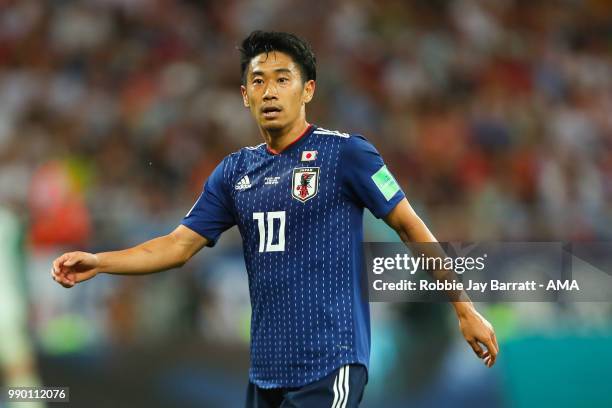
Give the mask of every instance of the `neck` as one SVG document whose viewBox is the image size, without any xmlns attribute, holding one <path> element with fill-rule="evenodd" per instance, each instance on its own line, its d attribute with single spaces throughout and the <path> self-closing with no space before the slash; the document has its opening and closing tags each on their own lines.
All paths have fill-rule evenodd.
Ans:
<svg viewBox="0 0 612 408">
<path fill-rule="evenodd" d="M 272 152 L 277 153 L 281 152 L 288 146 L 306 130 L 309 125 L 306 121 L 304 117 L 302 117 L 284 128 L 276 129 L 265 129 L 260 127 L 260 131 L 268 147 Z"/>
</svg>

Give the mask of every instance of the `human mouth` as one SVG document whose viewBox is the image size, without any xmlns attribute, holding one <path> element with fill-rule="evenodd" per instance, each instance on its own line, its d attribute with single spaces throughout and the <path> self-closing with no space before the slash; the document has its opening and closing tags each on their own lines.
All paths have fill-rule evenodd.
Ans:
<svg viewBox="0 0 612 408">
<path fill-rule="evenodd" d="M 263 108 L 262 109 L 263 118 L 270 119 L 278 117 L 282 109 L 276 106 L 268 106 Z"/>
</svg>

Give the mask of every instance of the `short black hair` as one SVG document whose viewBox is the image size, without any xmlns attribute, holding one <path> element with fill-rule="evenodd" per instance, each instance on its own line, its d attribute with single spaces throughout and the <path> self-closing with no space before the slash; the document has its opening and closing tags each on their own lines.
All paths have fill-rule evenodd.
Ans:
<svg viewBox="0 0 612 408">
<path fill-rule="evenodd" d="M 288 54 L 299 67 L 301 72 L 302 79 L 304 83 L 309 80 L 316 80 L 316 58 L 309 44 L 304 40 L 291 33 L 270 31 L 270 32 L 257 30 L 250 33 L 242 42 L 241 47 L 238 48 L 241 54 L 241 77 L 243 85 L 246 84 L 246 77 L 248 65 L 253 58 L 260 54 L 275 51 L 282 52 Z"/>
</svg>

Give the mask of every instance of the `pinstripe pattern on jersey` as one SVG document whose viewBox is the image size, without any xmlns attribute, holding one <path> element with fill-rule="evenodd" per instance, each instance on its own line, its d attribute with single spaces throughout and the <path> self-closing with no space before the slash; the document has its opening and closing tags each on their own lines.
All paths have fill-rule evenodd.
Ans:
<svg viewBox="0 0 612 408">
<path fill-rule="evenodd" d="M 224 176 L 226 185 L 233 186 L 247 175 L 252 186 L 248 189 L 231 191 L 239 228 L 243 238 L 252 307 L 251 336 L 251 359 L 250 380 L 262 388 L 298 386 L 320 379 L 342 365 L 359 362 L 368 365 L 362 356 L 370 344 L 357 344 L 353 329 L 355 308 L 354 297 L 356 283 L 354 265 L 350 260 L 354 250 L 353 229 L 351 212 L 362 211 L 341 195 L 342 180 L 338 166 L 341 147 L 346 134 L 313 128 L 308 136 L 290 149 L 279 154 L 271 154 L 263 145 L 250 149 L 243 149 L 230 157 Z M 285 211 L 285 252 L 258 252 L 260 232 L 252 213 L 265 213 Z M 292 198 L 291 187 L 293 170 L 300 167 L 320 167 L 318 194 L 304 203 Z M 316 160 L 306 163 L 301 162 L 302 150 L 317 150 Z M 266 177 L 280 177 L 278 184 L 265 185 Z M 271 231 L 274 240 L 278 239 L 278 231 Z"/>
</svg>

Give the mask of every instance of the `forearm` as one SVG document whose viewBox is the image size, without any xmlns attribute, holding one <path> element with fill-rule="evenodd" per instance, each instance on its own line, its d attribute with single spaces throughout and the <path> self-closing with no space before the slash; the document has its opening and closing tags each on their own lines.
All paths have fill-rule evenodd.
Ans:
<svg viewBox="0 0 612 408">
<path fill-rule="evenodd" d="M 446 254 L 435 237 L 429 230 L 423 221 L 416 215 L 416 221 L 412 222 L 408 227 L 399 229 L 398 234 L 404 243 L 413 250 L 417 249 L 427 257 L 434 258 L 445 258 Z M 465 291 L 452 291 L 448 293 L 451 302 L 457 315 L 463 315 L 473 310 L 473 305 L 469 297 Z M 433 270 L 429 271 L 434 278 L 440 281 L 455 280 L 458 278 L 456 274 L 453 270 Z"/>
<path fill-rule="evenodd" d="M 490 367 L 494 364 L 499 349 L 492 326 L 476 310 L 465 292 L 461 291 L 446 291 L 450 302 L 453 306 L 458 318 L 460 327 L 463 335 L 477 355 L 484 360 L 486 365 Z M 446 254 L 434 236 L 423 222 L 416 214 L 405 198 L 385 217 L 385 222 L 397 232 L 401 239 L 411 250 L 413 254 L 422 254 L 428 257 L 446 259 Z M 453 269 L 445 270 L 444 261 L 438 270 L 434 269 L 429 271 L 436 280 L 440 281 L 459 280 Z M 484 352 L 479 343 L 486 345 L 488 351 Z"/>
<path fill-rule="evenodd" d="M 188 260 L 186 251 L 182 250 L 173 236 L 170 234 L 153 239 L 131 248 L 119 251 L 105 252 L 96 254 L 99 261 L 98 271 L 102 273 L 119 274 L 144 274 L 158 272 L 181 266 Z"/>
</svg>

